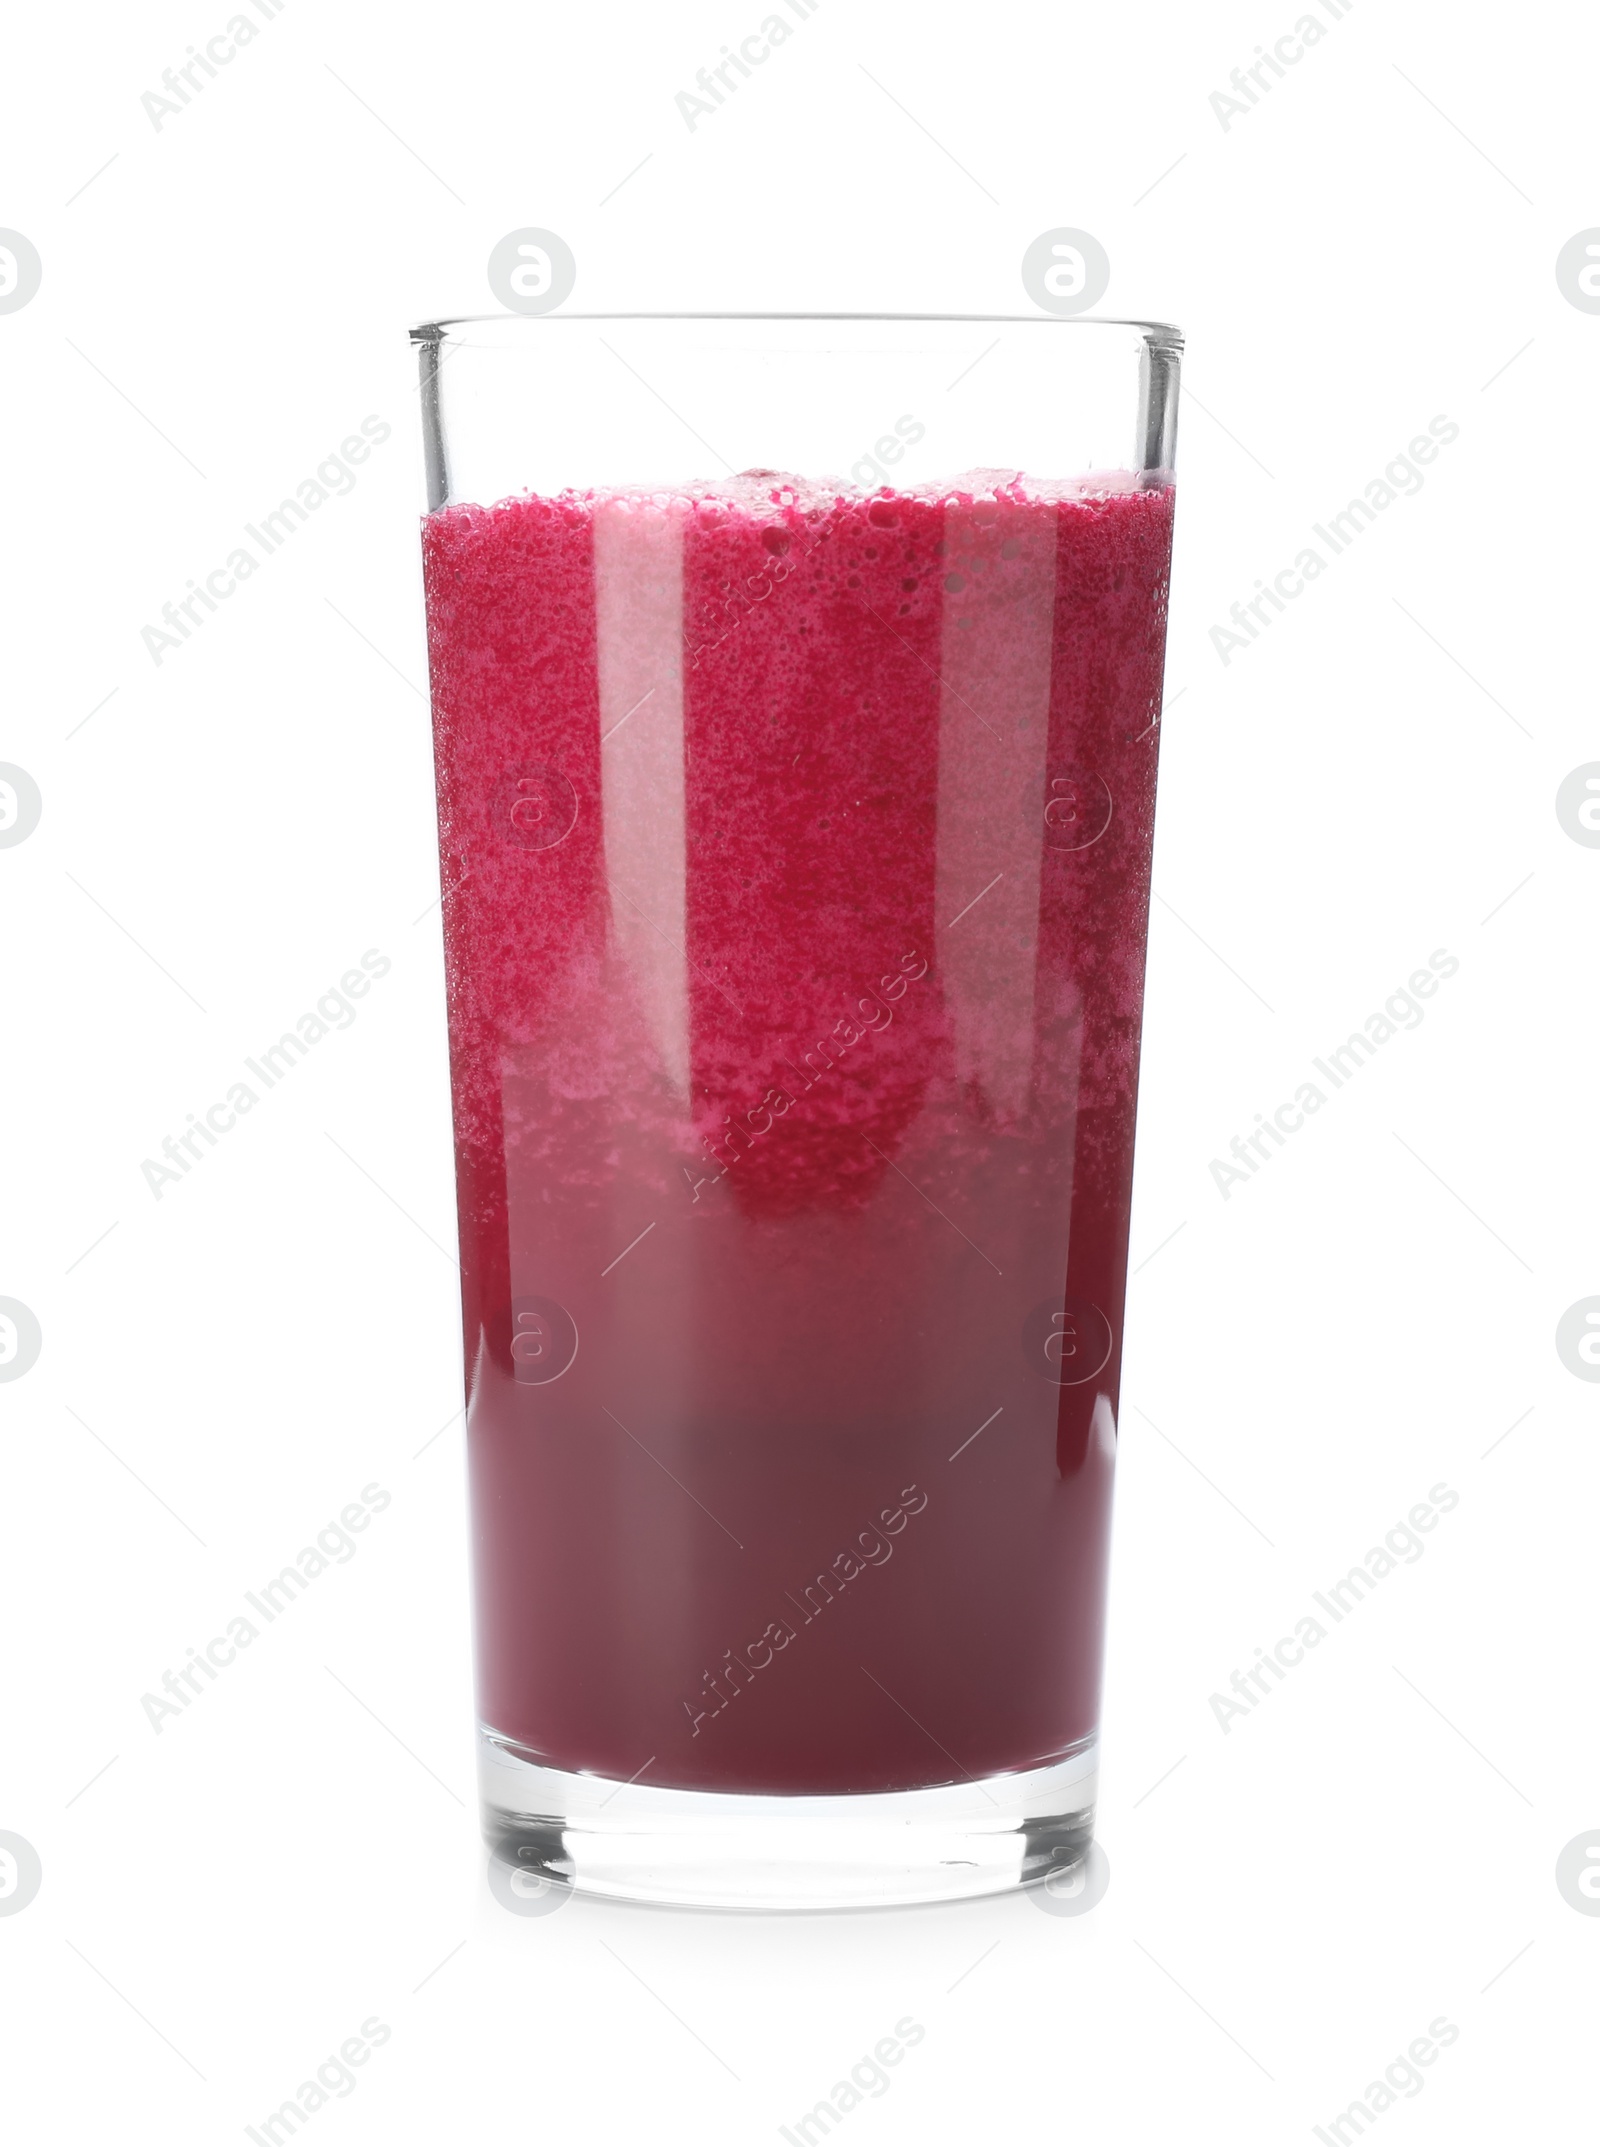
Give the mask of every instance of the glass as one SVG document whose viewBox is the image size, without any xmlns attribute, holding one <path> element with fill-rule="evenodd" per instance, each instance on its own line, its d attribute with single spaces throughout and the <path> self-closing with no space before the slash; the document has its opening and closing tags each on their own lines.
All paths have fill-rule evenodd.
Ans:
<svg viewBox="0 0 1600 2147">
<path fill-rule="evenodd" d="M 1091 1837 L 1173 488 L 1179 335 L 1155 324 L 1046 319 L 544 315 L 418 327 L 430 510 L 423 524 L 458 1180 L 485 1830 L 512 1878 L 659 1902 L 814 1908 L 944 1899 L 1019 1886 L 1083 1859 Z"/>
</svg>

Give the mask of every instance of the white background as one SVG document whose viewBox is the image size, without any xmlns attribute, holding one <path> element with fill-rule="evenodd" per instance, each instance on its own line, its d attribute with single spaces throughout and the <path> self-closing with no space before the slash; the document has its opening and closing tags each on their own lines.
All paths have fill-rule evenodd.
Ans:
<svg viewBox="0 0 1600 2147">
<path fill-rule="evenodd" d="M 43 1354 L 0 1398 L 5 1563 L 0 1821 L 43 1857 L 39 1898 L 0 1925 L 0 2094 L 19 2140 L 238 2140 L 373 2015 L 393 2034 L 308 2130 L 316 2140 L 774 2140 L 906 2014 L 926 2038 L 842 2128 L 851 2143 L 1014 2137 L 1261 2142 L 1310 2137 L 1442 2015 L 1460 2036 L 1374 2127 L 1385 2140 L 1575 2139 L 1588 2121 L 1599 1925 L 1560 1898 L 1556 1854 L 1600 1819 L 1593 1671 L 1597 1393 L 1557 1358 L 1557 1318 L 1600 1285 L 1592 1115 L 1599 857 L 1557 823 L 1557 783 L 1600 752 L 1593 655 L 1596 318 L 1561 297 L 1555 254 L 1600 215 L 1590 148 L 1597 32 L 1578 10 L 1357 4 L 1226 131 L 1207 100 L 1295 21 L 1299 0 L 1063 10 L 828 1 L 724 108 L 689 132 L 672 99 L 761 20 L 765 0 L 599 10 L 295 1 L 159 132 L 139 98 L 227 20 L 230 0 L 14 14 L 0 218 L 38 246 L 44 287 L 1 325 L 6 695 L 0 752 L 41 786 L 38 831 L 0 856 L 8 1027 L 1 1289 L 37 1314 Z M 1113 1878 L 1092 1915 L 1048 1918 L 1026 1898 L 871 1918 L 723 1919 L 591 1904 L 523 1921 L 489 1897 L 474 1818 L 451 1158 L 416 526 L 422 498 L 409 322 L 491 306 L 483 265 L 497 238 L 532 223 L 568 239 L 582 306 L 1022 310 L 1021 253 L 1050 225 L 1091 230 L 1113 262 L 1105 312 L 1179 321 L 1189 343 L 1113 1592 L 1101 1837 Z M 393 1495 L 359 1545 L 158 1737 L 139 1701 L 370 1481 Z M 360 1011 L 158 1202 L 139 1169 L 369 947 L 393 962 Z M 159 668 L 140 633 L 372 412 L 394 433 L 337 498 Z M 1227 1201 L 1208 1167 L 1439 947 L 1461 965 L 1426 1012 Z M 1438 1482 L 1460 1505 L 1311 1658 L 1225 1735 L 1208 1701 Z M 1258 641 L 1224 667 L 1209 633 L 1440 414 L 1460 438 Z"/>
</svg>

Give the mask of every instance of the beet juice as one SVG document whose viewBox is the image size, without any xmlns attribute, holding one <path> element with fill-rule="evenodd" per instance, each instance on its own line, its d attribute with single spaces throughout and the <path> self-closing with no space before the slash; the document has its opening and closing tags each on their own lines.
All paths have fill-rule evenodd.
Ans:
<svg viewBox="0 0 1600 2147">
<path fill-rule="evenodd" d="M 995 1778 L 1057 1781 L 1092 1764 L 1097 1731 L 1173 489 L 1149 472 L 1050 482 L 990 468 L 895 489 L 754 468 L 710 484 L 574 489 L 436 506 L 423 525 L 459 1196 L 480 1714 L 492 1759 L 491 1832 L 523 1831 L 541 1870 L 573 1877 L 572 1829 L 650 1827 L 654 1810 L 737 1814 L 935 1791 L 996 1802 Z M 716 1890 L 662 1882 L 658 1898 L 717 1898 Z"/>
</svg>

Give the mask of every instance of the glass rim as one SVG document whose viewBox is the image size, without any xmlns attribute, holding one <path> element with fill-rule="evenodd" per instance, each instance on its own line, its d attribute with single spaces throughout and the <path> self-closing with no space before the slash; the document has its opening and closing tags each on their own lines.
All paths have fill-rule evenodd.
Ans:
<svg viewBox="0 0 1600 2147">
<path fill-rule="evenodd" d="M 482 362 L 470 370 L 481 386 L 493 361 L 535 356 L 538 340 L 520 330 L 617 325 L 794 329 L 795 350 L 787 354 L 821 364 L 847 363 L 863 354 L 859 339 L 829 335 L 827 330 L 848 325 L 885 333 L 908 327 L 996 328 L 996 345 L 1010 328 L 1099 330 L 1102 339 L 1060 346 L 1056 355 L 1064 361 L 1073 347 L 1085 358 L 1092 348 L 1124 365 L 1136 359 L 1138 382 L 1134 468 L 1170 472 L 1174 462 L 1179 377 L 1184 348 L 1183 333 L 1174 323 L 1093 315 L 840 311 L 631 310 L 568 312 L 554 309 L 544 313 L 501 312 L 427 320 L 408 331 L 418 358 L 429 513 L 451 501 L 453 452 L 448 444 L 443 377 L 453 356 L 474 352 Z M 786 339 L 750 336 L 750 353 L 779 354 Z M 451 390 L 451 404 L 472 400 L 470 387 Z M 704 348 L 703 339 L 687 338 L 678 345 L 684 353 Z M 546 355 L 555 358 L 558 335 Z M 1038 358 L 1044 346 L 1030 346 Z"/>
<path fill-rule="evenodd" d="M 917 312 L 839 311 L 662 311 L 652 310 L 577 312 L 554 310 L 543 314 L 501 313 L 442 317 L 418 323 L 408 331 L 413 346 L 441 343 L 455 330 L 486 326 L 533 326 L 584 322 L 833 323 L 1027 326 L 1049 328 L 1114 328 L 1138 330 L 1148 346 L 1176 355 L 1185 347 L 1182 329 L 1170 322 L 1089 314 L 1068 316 Z"/>
</svg>

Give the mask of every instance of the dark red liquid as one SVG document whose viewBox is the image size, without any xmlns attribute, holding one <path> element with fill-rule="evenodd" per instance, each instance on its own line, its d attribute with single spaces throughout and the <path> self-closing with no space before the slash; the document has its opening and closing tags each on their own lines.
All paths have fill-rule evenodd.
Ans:
<svg viewBox="0 0 1600 2147">
<path fill-rule="evenodd" d="M 564 496 L 440 510 L 424 523 L 459 1182 L 481 1716 L 539 1762 L 662 1786 L 776 1793 L 899 1790 L 1038 1765 L 1083 1743 L 1097 1723 L 1172 492 L 1077 494 L 966 479 L 937 494 L 861 496 L 749 476 L 711 497 Z"/>
</svg>

